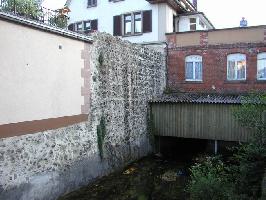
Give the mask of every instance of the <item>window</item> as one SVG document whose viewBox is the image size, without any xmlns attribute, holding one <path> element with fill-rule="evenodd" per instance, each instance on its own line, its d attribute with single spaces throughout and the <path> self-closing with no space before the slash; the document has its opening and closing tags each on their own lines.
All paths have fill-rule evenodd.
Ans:
<svg viewBox="0 0 266 200">
<path fill-rule="evenodd" d="M 91 30 L 91 21 L 84 21 L 84 30 L 87 31 Z"/>
<path fill-rule="evenodd" d="M 202 28 L 205 29 L 205 26 L 204 22 L 200 20 L 199 23 Z"/>
<path fill-rule="evenodd" d="M 68 30 L 79 32 L 86 33 L 88 33 L 95 30 L 98 30 L 98 20 L 87 20 L 85 21 L 84 21 L 73 23 L 68 26 Z"/>
<path fill-rule="evenodd" d="M 230 80 L 245 80 L 246 78 L 246 55 L 244 54 L 231 54 L 227 56 L 227 79 Z"/>
<path fill-rule="evenodd" d="M 259 53 L 257 56 L 257 79 L 260 80 L 266 80 L 266 52 L 262 53 Z"/>
<path fill-rule="evenodd" d="M 190 18 L 190 29 L 191 31 L 195 31 L 196 29 L 196 18 Z"/>
<path fill-rule="evenodd" d="M 202 56 L 196 55 L 190 55 L 192 56 L 187 56 L 185 60 L 185 71 L 186 81 L 202 81 Z"/>
<path fill-rule="evenodd" d="M 88 0 L 88 7 L 93 7 L 97 6 L 97 0 Z"/>
<path fill-rule="evenodd" d="M 127 15 L 124 15 L 124 34 L 126 35 L 130 35 L 132 32 L 132 19 L 130 18 L 132 18 L 131 14 Z"/>
<path fill-rule="evenodd" d="M 83 29 L 83 24 L 84 23 L 80 22 L 76 24 L 76 30 L 78 31 L 82 31 Z"/>
<path fill-rule="evenodd" d="M 142 13 L 140 12 L 135 12 L 137 13 L 125 14 L 124 17 L 124 35 L 132 35 L 142 33 Z"/>
<path fill-rule="evenodd" d="M 118 36 L 127 35 L 127 36 L 134 35 L 139 35 L 143 33 L 147 33 L 152 32 L 152 10 L 147 10 L 143 11 L 140 11 L 126 14 L 118 15 L 113 17 L 113 34 L 114 36 Z"/>
<path fill-rule="evenodd" d="M 142 31 L 142 20 L 141 13 L 134 13 L 134 33 L 141 33 Z"/>
</svg>

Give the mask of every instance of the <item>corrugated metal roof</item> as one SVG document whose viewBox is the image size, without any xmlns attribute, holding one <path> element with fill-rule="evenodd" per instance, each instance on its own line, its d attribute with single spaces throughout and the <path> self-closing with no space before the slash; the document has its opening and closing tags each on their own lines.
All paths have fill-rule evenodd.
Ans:
<svg viewBox="0 0 266 200">
<path fill-rule="evenodd" d="M 150 100 L 151 103 L 198 103 L 217 104 L 240 104 L 243 96 L 241 95 L 237 95 L 217 94 L 210 94 L 192 93 L 177 93 L 173 94 L 165 94 L 160 97 Z"/>
</svg>

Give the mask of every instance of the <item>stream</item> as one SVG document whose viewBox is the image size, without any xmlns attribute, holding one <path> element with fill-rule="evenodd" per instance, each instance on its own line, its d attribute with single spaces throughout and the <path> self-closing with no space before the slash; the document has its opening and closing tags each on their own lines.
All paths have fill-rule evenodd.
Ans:
<svg viewBox="0 0 266 200">
<path fill-rule="evenodd" d="M 121 171 L 113 173 L 107 176 L 101 178 L 92 183 L 87 186 L 61 197 L 57 200 L 182 200 L 187 199 L 187 195 L 184 190 L 189 177 L 188 173 L 188 169 L 190 166 L 187 162 L 172 160 L 154 156 L 150 156 L 142 159 L 129 165 Z"/>
</svg>

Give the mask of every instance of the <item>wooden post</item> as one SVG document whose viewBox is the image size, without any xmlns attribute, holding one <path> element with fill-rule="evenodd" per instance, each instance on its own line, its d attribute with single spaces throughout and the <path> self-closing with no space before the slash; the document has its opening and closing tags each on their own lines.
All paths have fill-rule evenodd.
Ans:
<svg viewBox="0 0 266 200">
<path fill-rule="evenodd" d="M 218 151 L 218 141 L 216 140 L 215 139 L 214 150 L 215 155 L 217 155 Z"/>
</svg>

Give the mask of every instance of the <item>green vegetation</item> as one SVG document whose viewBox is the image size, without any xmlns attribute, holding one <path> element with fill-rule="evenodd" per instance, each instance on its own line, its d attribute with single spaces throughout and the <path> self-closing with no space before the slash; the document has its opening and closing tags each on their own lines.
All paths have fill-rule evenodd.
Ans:
<svg viewBox="0 0 266 200">
<path fill-rule="evenodd" d="M 191 179 L 187 187 L 187 190 L 190 194 L 190 199 L 214 199 L 225 200 L 229 199 L 240 200 L 244 200 L 259 199 L 261 195 L 261 185 L 266 166 L 266 119 L 265 115 L 266 109 L 266 95 L 257 95 L 253 94 L 248 97 L 243 99 L 242 105 L 234 111 L 234 115 L 242 125 L 254 130 L 256 132 L 249 143 L 240 145 L 239 147 L 234 148 L 234 154 L 229 160 L 229 162 L 225 162 L 220 158 L 208 158 L 194 165 L 191 169 Z"/>
<path fill-rule="evenodd" d="M 6 1 L 2 2 L 2 7 L 1 9 L 6 12 L 13 12 L 21 16 L 23 16 L 29 18 L 34 19 L 38 18 L 41 14 L 39 7 L 35 0 L 4 0 Z"/>
<path fill-rule="evenodd" d="M 1 10 L 5 12 L 11 12 L 23 17 L 25 17 L 31 19 L 38 20 L 44 16 L 47 15 L 36 2 L 36 0 L 5 0 L 2 2 L 2 6 L 0 9 Z M 67 27 L 67 23 L 68 17 L 65 15 L 59 12 L 53 11 L 55 12 L 52 12 L 54 16 L 51 16 L 48 20 L 50 25 L 56 26 L 60 28 L 65 28 Z"/>
<path fill-rule="evenodd" d="M 103 159 L 103 150 L 104 138 L 106 134 L 106 128 L 105 121 L 104 117 L 101 117 L 100 122 L 100 123 L 97 127 L 97 138 L 99 153 L 101 159 Z"/>
<path fill-rule="evenodd" d="M 102 52 L 101 51 L 98 57 L 98 61 L 100 65 L 101 66 L 102 66 L 104 61 L 104 57 Z"/>
<path fill-rule="evenodd" d="M 55 26 L 59 27 L 60 28 L 65 28 L 67 27 L 67 23 L 68 17 L 64 15 L 60 14 L 57 14 L 59 15 L 50 18 L 49 20 L 49 24 Z"/>
<path fill-rule="evenodd" d="M 199 163 L 196 163 L 191 169 L 191 180 L 189 183 L 187 190 L 190 194 L 190 198 L 194 200 L 204 200 L 208 199 L 211 200 L 215 200 L 230 199 L 231 194 L 232 192 L 230 183 L 227 177 L 226 171 L 227 171 L 225 164 L 221 161 L 219 157 L 207 157 Z"/>
</svg>

